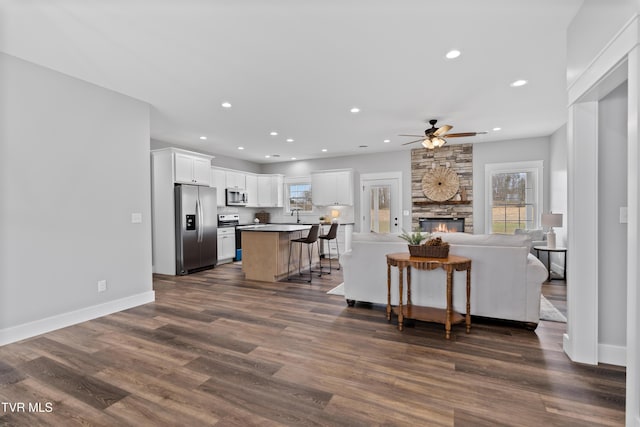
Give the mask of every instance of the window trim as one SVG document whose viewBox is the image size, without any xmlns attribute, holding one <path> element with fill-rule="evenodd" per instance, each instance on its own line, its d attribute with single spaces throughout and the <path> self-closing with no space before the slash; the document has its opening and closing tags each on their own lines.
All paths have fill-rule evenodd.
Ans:
<svg viewBox="0 0 640 427">
<path fill-rule="evenodd" d="M 536 186 L 533 198 L 535 201 L 537 214 L 533 221 L 533 228 L 540 228 L 540 218 L 544 208 L 543 203 L 543 182 L 544 160 L 537 160 L 533 161 L 508 162 L 500 163 L 489 163 L 485 164 L 485 232 L 489 234 L 493 233 L 492 224 L 493 193 L 492 188 L 492 178 L 495 173 L 517 173 L 521 172 L 533 174 Z"/>
<path fill-rule="evenodd" d="M 284 182 L 284 188 L 285 192 L 284 197 L 284 214 L 291 214 L 290 199 L 290 184 L 307 184 L 311 186 L 311 175 L 308 176 L 285 177 Z M 302 210 L 298 212 L 301 214 L 308 214 L 314 212 L 314 207 L 312 203 L 311 210 Z"/>
</svg>

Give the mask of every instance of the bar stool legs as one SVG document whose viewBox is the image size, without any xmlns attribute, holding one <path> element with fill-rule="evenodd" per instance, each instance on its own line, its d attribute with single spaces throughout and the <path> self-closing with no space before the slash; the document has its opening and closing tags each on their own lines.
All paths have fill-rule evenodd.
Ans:
<svg viewBox="0 0 640 427">
<path fill-rule="evenodd" d="M 300 243 L 299 251 L 298 268 L 299 275 L 302 275 L 301 270 L 302 244 L 306 244 L 308 249 L 309 265 L 309 278 L 308 282 L 311 283 L 313 273 L 311 269 L 312 261 L 312 247 L 314 242 L 319 249 L 318 243 L 317 241 L 318 237 L 319 225 L 313 225 L 309 231 L 307 237 L 303 238 L 291 239 L 289 242 L 289 251 L 287 273 L 287 280 L 290 280 L 290 261 L 291 255 L 292 243 Z"/>
<path fill-rule="evenodd" d="M 331 240 L 336 240 L 336 248 L 338 255 L 338 261 L 340 256 L 339 250 L 339 246 L 336 239 L 337 237 L 337 231 L 339 224 L 337 223 L 333 223 L 330 228 L 329 232 L 325 235 L 321 235 L 317 238 L 327 241 L 328 250 L 329 254 L 329 274 L 331 274 L 332 268 L 331 247 L 330 249 Z M 320 264 L 320 270 L 322 275 L 322 264 Z M 340 264 L 338 263 L 337 269 L 340 270 Z"/>
</svg>

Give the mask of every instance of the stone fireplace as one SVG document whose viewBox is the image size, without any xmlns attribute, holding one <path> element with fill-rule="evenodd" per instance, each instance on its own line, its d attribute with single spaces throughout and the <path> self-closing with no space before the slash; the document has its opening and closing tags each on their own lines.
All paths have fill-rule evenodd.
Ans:
<svg viewBox="0 0 640 427">
<path fill-rule="evenodd" d="M 420 219 L 441 220 L 450 220 L 455 218 L 459 220 L 458 227 L 462 222 L 462 229 L 457 230 L 473 234 L 473 151 L 472 144 L 449 144 L 433 150 L 419 148 L 411 150 L 412 212 L 412 230 L 423 229 Z M 433 200 L 426 196 L 424 189 L 424 176 L 439 168 L 450 169 L 458 177 L 458 188 L 456 193 L 446 200 Z"/>
</svg>

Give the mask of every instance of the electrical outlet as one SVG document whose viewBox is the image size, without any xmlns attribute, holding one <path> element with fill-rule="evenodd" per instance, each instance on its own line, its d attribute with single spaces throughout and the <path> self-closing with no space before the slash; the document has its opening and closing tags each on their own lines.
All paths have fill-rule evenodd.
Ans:
<svg viewBox="0 0 640 427">
<path fill-rule="evenodd" d="M 98 283 L 98 292 L 105 292 L 107 289 L 107 281 L 105 280 L 99 280 Z"/>
<path fill-rule="evenodd" d="M 142 223 L 142 214 L 140 213 L 132 213 L 131 216 L 131 223 L 138 224 L 138 223 Z"/>
<path fill-rule="evenodd" d="M 626 207 L 620 207 L 619 220 L 620 223 L 623 224 L 627 224 L 628 222 L 628 208 Z"/>
</svg>

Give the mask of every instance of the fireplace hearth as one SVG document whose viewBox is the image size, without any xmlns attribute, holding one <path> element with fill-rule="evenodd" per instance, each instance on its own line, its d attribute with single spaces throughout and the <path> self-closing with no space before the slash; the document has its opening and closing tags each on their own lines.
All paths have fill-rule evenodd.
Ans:
<svg viewBox="0 0 640 427">
<path fill-rule="evenodd" d="M 424 232 L 464 232 L 464 218 L 442 217 L 434 217 L 430 218 L 419 218 L 419 222 L 420 230 Z"/>
</svg>

